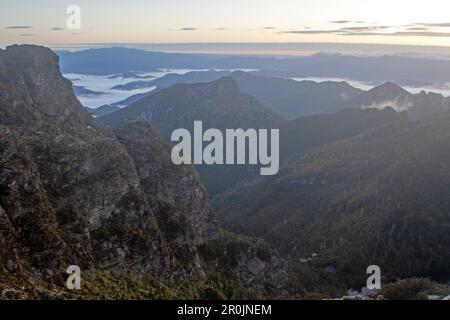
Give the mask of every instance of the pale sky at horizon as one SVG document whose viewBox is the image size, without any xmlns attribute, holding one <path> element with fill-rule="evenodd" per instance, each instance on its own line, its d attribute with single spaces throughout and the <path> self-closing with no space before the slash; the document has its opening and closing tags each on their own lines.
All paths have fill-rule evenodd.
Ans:
<svg viewBox="0 0 450 320">
<path fill-rule="evenodd" d="M 312 1 L 294 0 L 229 0 L 225 1 L 207 0 L 146 0 L 131 0 L 127 1 L 107 0 L 90 1 L 84 0 L 61 1 L 51 0 L 32 1 L 18 0 L 0 0 L 0 46 L 18 43 L 53 44 L 82 43 L 172 43 L 195 42 L 323 42 L 401 44 L 450 46 L 450 1 L 446 0 L 411 1 L 397 0 L 360 1 L 354 0 L 316 0 Z M 73 3 L 81 8 L 82 26 L 81 30 L 67 30 L 66 25 L 67 16 L 66 8 Z"/>
</svg>

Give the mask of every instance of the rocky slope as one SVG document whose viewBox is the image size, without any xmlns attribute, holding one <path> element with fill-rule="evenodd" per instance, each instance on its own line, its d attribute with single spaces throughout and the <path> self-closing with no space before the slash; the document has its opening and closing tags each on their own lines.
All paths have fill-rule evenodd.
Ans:
<svg viewBox="0 0 450 320">
<path fill-rule="evenodd" d="M 283 170 L 275 177 L 254 182 L 238 189 L 221 203 L 219 217 L 230 230 L 249 235 L 263 237 L 290 259 L 337 276 L 349 286 L 357 286 L 363 284 L 366 266 L 374 264 L 379 265 L 386 279 L 404 278 L 417 276 L 448 280 L 450 267 L 450 218 L 448 210 L 450 204 L 448 196 L 450 181 L 448 164 L 450 160 L 449 140 L 450 136 L 450 112 L 445 112 L 417 122 L 401 121 L 378 127 L 352 138 L 321 146 L 309 151 Z"/>
<path fill-rule="evenodd" d="M 302 118 L 288 122 L 280 130 L 280 147 L 281 157 L 285 163 L 302 156 L 305 152 L 318 146 L 327 144 L 332 142 L 349 138 L 370 130 L 377 127 L 391 123 L 407 121 L 408 119 L 406 112 L 398 113 L 391 108 L 386 108 L 382 110 L 372 109 L 356 109 L 346 109 L 334 114 L 320 115 L 316 115 Z"/>
<path fill-rule="evenodd" d="M 114 130 L 120 142 L 125 145 L 136 166 L 138 175 L 141 182 L 141 186 L 146 193 L 150 194 L 159 201 L 177 207 L 185 217 L 189 218 L 189 224 L 194 227 L 192 235 L 198 244 L 208 240 L 220 238 L 220 231 L 208 202 L 209 200 L 206 192 L 200 184 L 194 168 L 190 166 L 176 166 L 172 164 L 170 157 L 170 147 L 161 140 L 157 131 L 144 121 L 140 120 L 130 120 L 123 123 Z"/>
<path fill-rule="evenodd" d="M 167 148 L 152 128 L 146 123 L 128 122 L 117 127 L 116 133 L 97 124 L 75 98 L 70 82 L 63 78 L 59 70 L 57 56 L 45 48 L 25 45 L 9 47 L 0 51 L 0 284 L 1 298 L 61 298 L 65 297 L 96 298 L 147 298 L 182 297 L 191 298 L 273 296 L 280 295 L 288 278 L 283 264 L 272 250 L 257 240 L 237 237 L 222 232 L 213 217 L 206 194 L 201 186 L 193 169 L 189 167 L 175 167 L 167 162 L 168 157 Z M 75 293 L 65 290 L 65 270 L 70 265 L 79 265 L 83 271 L 83 290 Z M 237 248 L 231 256 L 233 263 L 217 265 L 217 258 L 206 249 L 217 245 Z M 219 248 L 213 252 L 223 258 L 224 254 Z M 254 268 L 253 261 L 259 262 L 264 267 Z"/>
</svg>

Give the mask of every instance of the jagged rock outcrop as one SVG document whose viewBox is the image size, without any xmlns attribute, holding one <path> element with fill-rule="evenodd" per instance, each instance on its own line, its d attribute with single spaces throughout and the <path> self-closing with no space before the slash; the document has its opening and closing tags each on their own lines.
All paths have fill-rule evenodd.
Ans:
<svg viewBox="0 0 450 320">
<path fill-rule="evenodd" d="M 188 218 L 193 227 L 193 236 L 198 244 L 208 240 L 220 238 L 220 231 L 210 206 L 207 194 L 200 182 L 196 172 L 191 166 L 177 166 L 172 163 L 170 156 L 170 147 L 161 140 L 158 132 L 146 122 L 141 120 L 131 120 L 124 123 L 114 130 L 120 142 L 124 144 L 135 163 L 142 186 L 146 193 L 151 194 L 159 201 L 175 206 Z"/>
</svg>

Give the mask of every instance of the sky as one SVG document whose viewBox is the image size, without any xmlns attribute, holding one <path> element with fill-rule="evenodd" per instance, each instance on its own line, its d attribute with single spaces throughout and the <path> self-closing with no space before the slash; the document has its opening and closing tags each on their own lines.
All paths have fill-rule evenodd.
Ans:
<svg viewBox="0 0 450 320">
<path fill-rule="evenodd" d="M 54 44 L 109 43 L 243 43 L 270 42 L 365 43 L 411 45 L 450 46 L 450 1 L 446 0 L 313 0 L 222 0 L 119 0 L 43 0 L 39 1 L 19 0 L 0 0 L 0 47 L 16 43 L 32 43 L 46 45 Z M 80 7 L 81 28 L 69 30 L 66 25 L 69 15 L 66 11 L 70 4 Z"/>
</svg>

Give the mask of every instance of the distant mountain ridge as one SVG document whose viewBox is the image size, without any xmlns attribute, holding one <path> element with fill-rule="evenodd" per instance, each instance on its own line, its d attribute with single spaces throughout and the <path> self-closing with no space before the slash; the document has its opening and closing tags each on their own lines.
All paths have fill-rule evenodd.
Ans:
<svg viewBox="0 0 450 320">
<path fill-rule="evenodd" d="M 169 69 L 223 69 L 227 70 L 240 69 L 253 69 L 260 70 L 262 75 L 285 78 L 304 77 L 338 78 L 368 81 L 405 81 L 440 83 L 448 82 L 448 75 L 450 71 L 450 61 L 443 58 L 415 57 L 394 55 L 356 56 L 324 53 L 303 57 L 232 56 L 200 54 L 184 54 L 156 52 L 121 47 L 92 49 L 73 52 L 65 51 L 59 51 L 63 73 L 72 73 L 106 75 L 121 74 L 133 71 L 138 72 L 153 71 L 160 68 Z"/>
<path fill-rule="evenodd" d="M 120 47 L 90 49 L 72 52 L 68 51 L 58 51 L 57 53 L 61 60 L 61 69 L 64 74 L 71 73 L 98 75 L 107 75 L 128 74 L 131 72 L 147 72 L 156 71 L 160 69 L 203 69 L 210 65 L 208 55 L 196 55 L 169 53 L 153 52 L 143 50 Z"/>
<path fill-rule="evenodd" d="M 214 81 L 224 76 L 228 76 L 234 79 L 241 91 L 253 96 L 277 114 L 287 119 L 292 120 L 302 117 L 320 114 L 331 114 L 347 108 L 374 108 L 383 109 L 387 107 L 391 107 L 400 112 L 407 111 L 413 121 L 446 110 L 450 109 L 450 99 L 439 94 L 422 92 L 414 95 L 394 83 L 389 82 L 373 88 L 367 92 L 353 87 L 345 82 L 336 82 L 330 81 L 324 82 L 304 81 L 260 76 L 256 73 L 237 71 L 233 72 L 223 71 L 203 71 L 201 72 L 190 72 L 186 74 L 169 74 L 158 79 L 146 81 L 146 86 L 155 86 L 160 89 L 167 88 L 177 84 L 191 84 Z M 149 94 L 132 96 L 129 101 L 119 103 L 128 105 Z M 131 89 L 140 82 L 131 82 Z"/>
<path fill-rule="evenodd" d="M 391 107 L 400 112 L 405 111 L 407 112 L 412 120 L 417 120 L 443 111 L 450 110 L 450 98 L 439 94 L 422 92 L 419 94 L 412 94 L 395 84 L 390 82 L 388 82 L 351 99 L 343 104 L 342 107 L 359 108 L 373 108 L 382 109 L 386 107 Z"/>
<path fill-rule="evenodd" d="M 230 76 L 236 80 L 241 90 L 259 99 L 263 104 L 284 117 L 291 120 L 310 115 L 332 113 L 339 111 L 342 104 L 351 99 L 363 93 L 363 91 L 352 87 L 347 82 L 325 82 L 319 83 L 311 81 L 297 81 L 289 79 L 273 78 L 262 77 L 243 72 L 236 71 Z"/>
<path fill-rule="evenodd" d="M 223 77 L 229 77 L 235 80 L 241 91 L 250 95 L 256 98 L 263 104 L 279 115 L 287 119 L 295 119 L 304 116 L 327 113 L 333 113 L 339 110 L 341 105 L 362 93 L 363 91 L 352 87 L 348 84 L 344 82 L 329 82 L 319 83 L 311 81 L 298 81 L 287 79 L 263 77 L 248 72 L 238 71 L 203 71 L 199 72 L 195 71 L 184 74 L 169 74 L 161 78 L 143 82 L 142 81 L 132 82 L 125 85 L 121 85 L 119 89 L 134 89 L 142 86 L 146 87 L 155 86 L 160 89 L 164 89 L 179 84 L 191 84 L 211 82 L 215 81 Z"/>
</svg>

